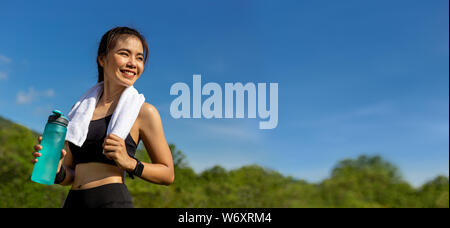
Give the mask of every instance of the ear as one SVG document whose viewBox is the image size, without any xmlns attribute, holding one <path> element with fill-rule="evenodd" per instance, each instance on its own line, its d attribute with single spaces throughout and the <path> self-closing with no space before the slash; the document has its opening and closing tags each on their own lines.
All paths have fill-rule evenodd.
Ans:
<svg viewBox="0 0 450 228">
<path fill-rule="evenodd" d="M 104 67 L 103 57 L 101 56 L 99 56 L 98 58 L 98 62 L 102 68 L 103 67 Z"/>
</svg>

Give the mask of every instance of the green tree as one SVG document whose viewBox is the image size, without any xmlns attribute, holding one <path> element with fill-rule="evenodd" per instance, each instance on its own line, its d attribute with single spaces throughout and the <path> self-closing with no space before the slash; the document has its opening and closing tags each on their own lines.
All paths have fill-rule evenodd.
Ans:
<svg viewBox="0 0 450 228">
<path fill-rule="evenodd" d="M 367 156 L 363 155 L 355 159 L 346 159 L 339 162 L 333 169 L 330 177 L 319 183 L 313 184 L 290 177 L 286 177 L 273 170 L 256 165 L 248 165 L 232 170 L 227 170 L 220 166 L 214 166 L 197 174 L 188 164 L 186 155 L 173 144 L 168 145 L 173 156 L 175 172 L 175 182 L 169 186 L 156 185 L 137 178 L 133 180 L 126 178 L 126 183 L 136 207 L 280 207 L 444 207 L 449 208 L 449 178 L 444 176 L 439 176 L 423 185 L 421 188 L 415 189 L 403 180 L 396 166 L 378 156 Z M 30 178 L 33 167 L 30 161 L 32 157 L 31 152 L 39 134 L 30 130 L 23 126 L 11 122 L 0 117 L 0 207 L 60 207 L 70 188 L 57 185 L 48 186 L 31 182 Z M 141 143 L 135 155 L 144 162 L 152 162 Z"/>
<path fill-rule="evenodd" d="M 31 182 L 30 179 L 33 167 L 30 161 L 32 158 L 31 154 L 33 146 L 37 140 L 37 134 L 18 124 L 3 122 L 0 128 L 0 207 L 61 207 L 61 201 L 68 191 L 60 186 L 48 186 Z"/>
<path fill-rule="evenodd" d="M 172 154 L 172 157 L 175 169 L 176 168 L 184 168 L 188 167 L 188 165 L 186 157 L 180 150 L 178 150 L 174 144 L 169 144 L 169 148 Z"/>
<path fill-rule="evenodd" d="M 421 188 L 419 193 L 420 201 L 423 207 L 436 208 L 449 208 L 449 178 L 444 176 L 439 176 L 434 179 L 424 184 Z"/>
<path fill-rule="evenodd" d="M 323 181 L 320 185 L 323 197 L 327 204 L 333 207 L 405 207 L 414 206 L 415 192 L 413 188 L 407 183 L 403 181 L 397 167 L 390 163 L 384 160 L 379 156 L 366 156 L 362 155 L 355 160 L 347 159 L 339 162 L 333 170 L 330 178 Z"/>
</svg>

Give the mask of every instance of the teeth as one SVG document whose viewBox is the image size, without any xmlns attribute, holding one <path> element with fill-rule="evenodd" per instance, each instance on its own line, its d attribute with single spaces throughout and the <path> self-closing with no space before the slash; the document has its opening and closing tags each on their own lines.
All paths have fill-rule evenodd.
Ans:
<svg viewBox="0 0 450 228">
<path fill-rule="evenodd" d="M 128 75 L 132 76 L 136 74 L 135 73 L 127 71 L 122 71 Z"/>
</svg>

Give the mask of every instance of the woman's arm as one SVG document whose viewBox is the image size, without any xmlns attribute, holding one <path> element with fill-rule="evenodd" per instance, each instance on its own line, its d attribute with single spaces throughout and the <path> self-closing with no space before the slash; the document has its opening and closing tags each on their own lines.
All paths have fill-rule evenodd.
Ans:
<svg viewBox="0 0 450 228">
<path fill-rule="evenodd" d="M 153 183 L 165 185 L 169 185 L 173 183 L 174 179 L 174 171 L 172 155 L 168 145 L 166 141 L 160 116 L 158 111 L 152 104 L 144 103 L 139 114 L 139 135 L 151 159 L 152 163 L 148 163 L 142 162 L 144 167 L 141 178 Z"/>
<path fill-rule="evenodd" d="M 73 183 L 75 171 L 74 170 L 73 163 L 73 159 L 72 154 L 70 150 L 70 148 L 66 140 L 64 147 L 64 151 L 65 149 L 66 153 L 64 157 L 63 164 L 66 170 L 66 172 L 65 179 L 60 183 L 58 184 L 65 186 L 70 185 Z M 61 166 L 59 166 L 57 172 L 57 174 L 60 170 Z"/>
</svg>

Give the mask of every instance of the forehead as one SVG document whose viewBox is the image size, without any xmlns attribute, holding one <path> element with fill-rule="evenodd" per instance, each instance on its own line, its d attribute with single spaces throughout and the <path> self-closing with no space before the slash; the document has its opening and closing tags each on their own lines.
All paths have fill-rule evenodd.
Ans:
<svg viewBox="0 0 450 228">
<path fill-rule="evenodd" d="M 143 47 L 142 43 L 139 38 L 138 38 L 135 36 L 131 36 L 121 35 L 117 40 L 115 46 L 113 50 L 125 49 L 129 49 L 130 51 L 135 52 L 143 53 Z"/>
</svg>

